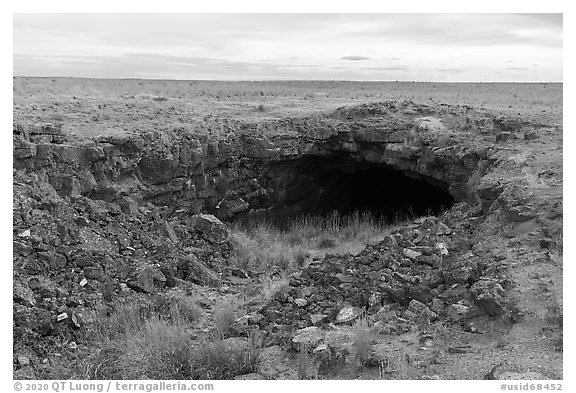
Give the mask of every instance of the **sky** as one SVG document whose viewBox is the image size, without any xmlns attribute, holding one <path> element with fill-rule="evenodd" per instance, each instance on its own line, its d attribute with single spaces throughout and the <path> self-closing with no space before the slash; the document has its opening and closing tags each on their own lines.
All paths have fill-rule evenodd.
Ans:
<svg viewBox="0 0 576 393">
<path fill-rule="evenodd" d="M 18 76 L 61 76 L 72 77 L 237 80 L 307 80 L 506 81 L 531 82 L 563 80 L 563 14 L 373 14 L 13 14 L 13 75 Z"/>
</svg>

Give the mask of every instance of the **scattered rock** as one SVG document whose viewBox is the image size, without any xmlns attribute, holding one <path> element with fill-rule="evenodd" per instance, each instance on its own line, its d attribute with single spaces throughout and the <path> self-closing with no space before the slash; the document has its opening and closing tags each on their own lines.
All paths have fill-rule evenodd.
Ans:
<svg viewBox="0 0 576 393">
<path fill-rule="evenodd" d="M 460 322 L 466 319 L 467 318 L 470 307 L 464 305 L 459 303 L 449 305 L 446 311 L 447 316 L 451 321 L 456 322 Z"/>
<path fill-rule="evenodd" d="M 30 365 L 31 363 L 31 361 L 29 357 L 28 356 L 20 355 L 16 357 L 18 358 L 17 359 L 18 365 L 21 367 L 26 367 Z"/>
<path fill-rule="evenodd" d="M 135 290 L 147 293 L 153 293 L 157 292 L 158 288 L 162 288 L 166 282 L 166 278 L 164 274 L 158 269 L 154 268 L 150 266 L 144 266 L 141 270 L 137 271 L 133 274 L 134 278 L 127 282 Z"/>
<path fill-rule="evenodd" d="M 30 229 L 27 229 L 19 233 L 18 234 L 17 236 L 21 238 L 29 238 L 31 236 L 31 232 Z"/>
<path fill-rule="evenodd" d="M 413 260 L 415 260 L 420 256 L 423 254 L 419 252 L 411 249 L 405 248 L 403 250 L 403 254 L 404 256 Z"/>
<path fill-rule="evenodd" d="M 311 316 L 310 314 L 310 319 L 313 325 L 317 327 L 319 327 L 328 322 L 328 316 L 324 314 L 312 314 Z"/>
<path fill-rule="evenodd" d="M 342 324 L 349 323 L 354 321 L 362 315 L 362 311 L 360 308 L 352 306 L 348 306 L 341 309 L 338 313 L 335 320 L 335 324 Z"/>
<path fill-rule="evenodd" d="M 443 243 L 436 243 L 435 246 L 435 250 L 438 251 L 441 256 L 445 256 L 449 255 L 449 252 L 445 244 Z"/>
<path fill-rule="evenodd" d="M 491 316 L 498 316 L 504 314 L 504 289 L 499 283 L 492 280 L 480 280 L 473 285 L 470 290 L 475 299 L 475 303 L 482 309 Z"/>
<path fill-rule="evenodd" d="M 219 244 L 224 243 L 228 238 L 229 233 L 226 227 L 219 219 L 212 215 L 208 214 L 198 214 L 193 216 L 192 217 L 192 222 L 196 230 L 199 231 L 206 240 L 212 243 Z"/>
<path fill-rule="evenodd" d="M 524 133 L 524 139 L 530 141 L 538 139 L 538 134 L 533 130 L 526 130 Z"/>
<path fill-rule="evenodd" d="M 294 300 L 294 302 L 297 306 L 302 308 L 307 306 L 308 304 L 307 300 L 303 298 L 298 298 Z"/>
<path fill-rule="evenodd" d="M 462 354 L 472 352 L 472 348 L 471 345 L 465 345 L 461 346 L 457 346 L 449 347 L 448 349 L 448 353 L 453 354 Z"/>
<path fill-rule="evenodd" d="M 421 321 L 425 323 L 429 323 L 431 321 L 436 318 L 437 314 L 432 311 L 423 303 L 416 300 L 411 300 L 406 310 L 403 315 L 406 319 L 417 322 Z"/>
<path fill-rule="evenodd" d="M 59 314 L 57 317 L 57 322 L 59 322 L 67 319 L 68 318 L 68 314 L 64 312 L 64 313 Z"/>
<path fill-rule="evenodd" d="M 496 142 L 508 142 L 512 137 L 512 133 L 508 132 L 500 132 L 496 137 Z"/>
<path fill-rule="evenodd" d="M 317 327 L 313 326 L 311 327 L 307 327 L 296 331 L 291 341 L 293 349 L 299 351 L 305 348 L 309 351 L 311 351 L 319 345 L 323 339 L 325 334 L 322 330 Z"/>
</svg>

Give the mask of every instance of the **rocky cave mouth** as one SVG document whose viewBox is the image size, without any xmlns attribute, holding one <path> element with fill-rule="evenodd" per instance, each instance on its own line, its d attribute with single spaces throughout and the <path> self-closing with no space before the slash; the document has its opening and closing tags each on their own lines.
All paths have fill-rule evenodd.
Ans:
<svg viewBox="0 0 576 393">
<path fill-rule="evenodd" d="M 270 189 L 274 190 L 265 203 L 267 207 L 267 214 L 281 223 L 292 218 L 305 215 L 324 216 L 335 212 L 342 216 L 358 213 L 362 214 L 369 213 L 373 217 L 388 223 L 428 215 L 438 215 L 449 208 L 455 203 L 455 199 L 449 192 L 449 185 L 445 182 L 408 170 L 402 170 L 386 164 L 371 163 L 357 160 L 346 154 L 337 154 L 325 157 L 310 156 L 295 160 L 277 162 L 271 165 L 266 177 Z"/>
</svg>

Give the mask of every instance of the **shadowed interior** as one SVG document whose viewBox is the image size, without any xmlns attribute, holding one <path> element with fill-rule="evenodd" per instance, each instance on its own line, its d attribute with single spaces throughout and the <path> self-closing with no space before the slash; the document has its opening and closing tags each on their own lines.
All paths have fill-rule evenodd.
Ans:
<svg viewBox="0 0 576 393">
<path fill-rule="evenodd" d="M 266 181 L 273 191 L 264 203 L 268 209 L 268 213 L 278 218 L 288 218 L 301 215 L 325 215 L 335 211 L 342 215 L 347 215 L 357 211 L 361 213 L 368 212 L 377 218 L 390 222 L 400 219 L 425 215 L 436 215 L 452 206 L 454 199 L 448 191 L 448 184 L 426 176 L 412 172 L 399 170 L 387 165 L 356 161 L 344 153 L 326 157 L 308 157 L 303 159 L 276 163 L 270 168 Z"/>
</svg>

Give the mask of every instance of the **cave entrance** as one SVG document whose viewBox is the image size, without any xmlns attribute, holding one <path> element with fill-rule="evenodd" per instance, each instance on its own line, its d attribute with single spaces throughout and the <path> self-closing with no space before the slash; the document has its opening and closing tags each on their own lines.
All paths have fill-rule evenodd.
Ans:
<svg viewBox="0 0 576 393">
<path fill-rule="evenodd" d="M 348 215 L 356 212 L 367 213 L 380 220 L 390 223 L 403 219 L 427 215 L 437 215 L 452 206 L 455 200 L 448 191 L 448 184 L 428 176 L 410 171 L 398 169 L 388 165 L 357 161 L 344 153 L 326 157 L 308 157 L 297 160 L 275 163 L 268 172 L 267 182 L 275 191 L 271 193 L 267 211 L 275 218 L 281 221 L 303 215 L 326 215 L 336 212 L 341 215 Z"/>
</svg>

